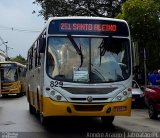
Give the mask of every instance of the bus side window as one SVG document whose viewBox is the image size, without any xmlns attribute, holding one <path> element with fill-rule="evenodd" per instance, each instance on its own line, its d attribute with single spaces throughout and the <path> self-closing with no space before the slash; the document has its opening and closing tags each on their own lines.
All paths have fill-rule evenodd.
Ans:
<svg viewBox="0 0 160 138">
<path fill-rule="evenodd" d="M 25 77 L 26 75 L 26 69 L 24 68 L 19 67 L 18 70 L 19 76 L 21 77 Z"/>
<path fill-rule="evenodd" d="M 34 65 L 36 68 L 37 64 L 37 42 L 35 42 L 34 47 Z"/>
<path fill-rule="evenodd" d="M 39 41 L 39 53 L 44 53 L 45 52 L 46 42 L 46 32 L 45 30 L 41 36 L 38 41 Z"/>
<path fill-rule="evenodd" d="M 39 45 L 39 41 L 37 41 L 37 64 L 40 65 L 41 65 L 41 60 L 40 59 L 42 58 L 40 58 Z"/>
<path fill-rule="evenodd" d="M 21 76 L 24 77 L 26 76 L 26 69 L 23 69 L 22 73 L 21 71 Z"/>
<path fill-rule="evenodd" d="M 55 62 L 53 57 L 49 52 L 48 54 L 48 60 L 47 65 L 48 63 L 47 67 L 48 65 L 48 71 L 46 71 L 50 74 L 49 75 L 53 77 L 53 73 L 55 66 Z"/>
<path fill-rule="evenodd" d="M 28 68 L 30 71 L 33 67 L 33 48 L 32 46 L 28 53 Z"/>
<path fill-rule="evenodd" d="M 27 70 L 30 70 L 30 52 L 28 50 L 27 58 L 27 62 L 26 66 Z"/>
</svg>

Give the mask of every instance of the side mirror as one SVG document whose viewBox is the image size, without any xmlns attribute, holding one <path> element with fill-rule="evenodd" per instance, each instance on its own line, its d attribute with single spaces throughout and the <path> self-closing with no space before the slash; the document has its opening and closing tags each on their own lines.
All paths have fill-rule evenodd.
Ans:
<svg viewBox="0 0 160 138">
<path fill-rule="evenodd" d="M 46 42 L 46 38 L 40 38 L 39 41 L 39 53 L 44 53 L 45 52 Z"/>
</svg>

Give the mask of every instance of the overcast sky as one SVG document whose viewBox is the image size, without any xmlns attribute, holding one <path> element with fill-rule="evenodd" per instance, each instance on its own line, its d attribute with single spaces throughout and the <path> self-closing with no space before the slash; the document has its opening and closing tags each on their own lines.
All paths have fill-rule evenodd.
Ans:
<svg viewBox="0 0 160 138">
<path fill-rule="evenodd" d="M 14 49 L 10 49 L 10 47 L 8 51 L 8 56 L 11 57 L 15 57 L 20 54 L 24 57 L 26 58 L 28 49 L 32 44 L 39 34 L 39 32 L 33 32 L 36 31 L 42 31 L 42 30 L 44 26 L 44 21 L 42 16 L 38 16 L 38 12 L 41 8 L 41 7 L 31 3 L 35 0 L 0 0 L 0 35 L 5 42 L 8 41 L 7 45 L 12 48 Z M 5 51 L 5 47 L 6 46 L 2 45 L 0 47 L 1 50 Z M 37 12 L 34 14 L 32 14 L 33 9 L 34 10 Z M 26 32 L 22 30 L 24 30 L 29 30 Z M 0 43 L 1 45 L 1 40 Z"/>
</svg>

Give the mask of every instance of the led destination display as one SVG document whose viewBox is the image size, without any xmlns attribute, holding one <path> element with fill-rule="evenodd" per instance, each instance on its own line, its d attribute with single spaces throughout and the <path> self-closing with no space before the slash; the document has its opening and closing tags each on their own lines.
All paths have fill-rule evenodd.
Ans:
<svg viewBox="0 0 160 138">
<path fill-rule="evenodd" d="M 63 20 L 54 20 L 50 22 L 48 33 L 51 34 L 63 34 L 80 35 L 107 35 L 124 36 L 129 36 L 129 33 L 127 25 L 125 22 L 116 21 L 104 20 L 92 20 L 86 19 L 88 20 L 80 19 L 65 19 Z"/>
<path fill-rule="evenodd" d="M 100 32 L 98 31 L 103 32 L 115 32 L 117 28 L 118 27 L 114 24 L 88 24 L 82 23 L 84 24 L 76 23 L 72 23 L 74 24 L 68 23 L 61 23 L 60 26 L 60 30 L 64 30 L 63 31 L 67 30 L 72 31 L 70 30 L 77 31 L 87 31 Z"/>
</svg>

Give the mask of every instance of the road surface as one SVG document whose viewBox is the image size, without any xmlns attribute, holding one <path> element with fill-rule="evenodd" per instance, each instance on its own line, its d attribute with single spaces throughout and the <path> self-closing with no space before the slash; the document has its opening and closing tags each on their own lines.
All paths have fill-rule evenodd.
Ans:
<svg viewBox="0 0 160 138">
<path fill-rule="evenodd" d="M 56 120 L 52 120 L 52 122 L 46 127 L 41 125 L 38 116 L 31 115 L 29 112 L 28 107 L 26 96 L 23 96 L 18 98 L 14 96 L 10 96 L 6 98 L 0 98 L 0 137 L 7 138 L 13 137 L 18 138 L 32 137 L 45 138 L 53 137 L 58 138 L 76 138 L 99 137 L 127 137 L 130 133 L 134 132 L 136 133 L 141 132 L 150 133 L 147 135 L 153 135 L 158 136 L 158 132 L 160 132 L 160 119 L 156 120 L 151 120 L 148 116 L 147 109 L 132 109 L 132 116 L 130 117 L 116 117 L 113 123 L 113 126 L 106 126 L 101 124 L 100 118 L 64 118 L 56 118 Z"/>
</svg>

